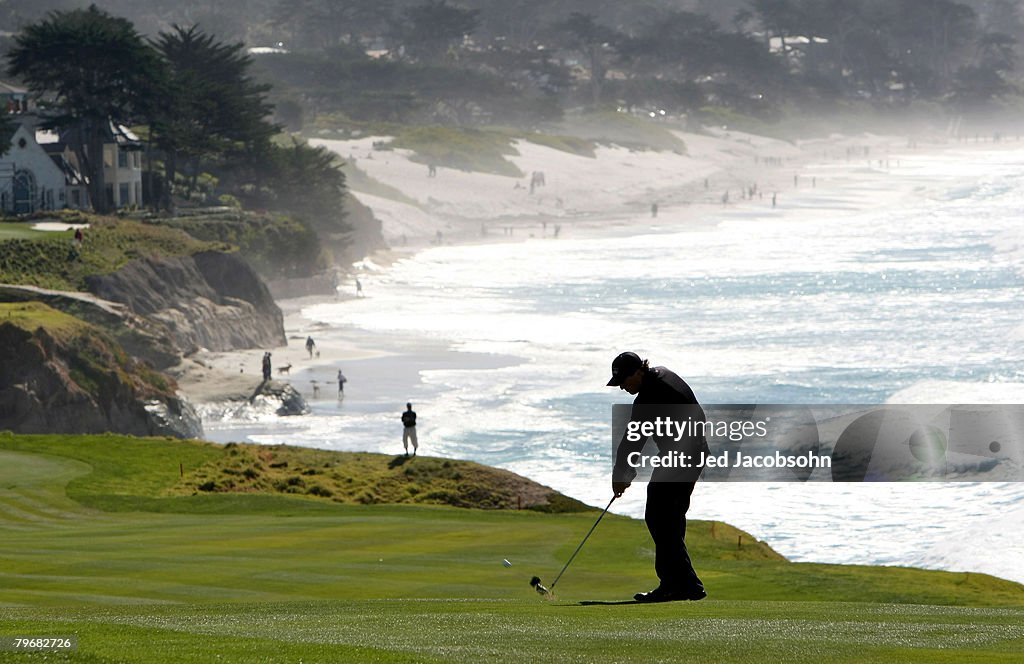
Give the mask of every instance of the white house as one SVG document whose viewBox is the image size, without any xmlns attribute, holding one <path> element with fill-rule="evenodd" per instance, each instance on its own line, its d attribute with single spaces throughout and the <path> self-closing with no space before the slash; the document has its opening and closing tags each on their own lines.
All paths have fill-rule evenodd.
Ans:
<svg viewBox="0 0 1024 664">
<path fill-rule="evenodd" d="M 42 210 L 90 207 L 87 178 L 83 175 L 73 152 L 56 132 L 35 129 L 39 119 L 31 114 L 15 116 L 20 125 L 14 134 L 8 151 L 0 156 L 0 210 L 9 214 L 22 214 Z M 104 143 L 103 163 L 107 202 L 114 208 L 139 207 L 143 206 L 141 143 L 137 137 L 125 127 L 111 123 L 107 139 Z"/>
<path fill-rule="evenodd" d="M 142 188 L 142 144 L 138 137 L 124 126 L 111 123 L 107 140 L 104 144 L 104 179 L 106 187 L 107 202 L 114 208 L 141 207 L 143 203 Z"/>
<path fill-rule="evenodd" d="M 74 167 L 61 157 L 55 159 L 37 142 L 34 131 L 28 124 L 22 123 L 13 135 L 9 149 L 0 159 L 0 209 L 5 213 L 21 214 L 44 210 L 86 207 L 88 199 L 84 180 Z"/>
</svg>

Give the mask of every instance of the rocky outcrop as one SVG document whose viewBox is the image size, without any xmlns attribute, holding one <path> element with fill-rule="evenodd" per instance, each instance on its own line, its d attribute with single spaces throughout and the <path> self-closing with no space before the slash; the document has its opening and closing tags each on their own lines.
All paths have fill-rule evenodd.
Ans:
<svg viewBox="0 0 1024 664">
<path fill-rule="evenodd" d="M 98 328 L 63 315 L 42 304 L 26 304 L 43 323 L 29 328 L 12 322 L 0 321 L 0 428 L 22 433 L 92 433 L 115 432 L 133 435 L 166 435 L 187 438 L 202 437 L 201 422 L 190 405 L 175 395 L 173 382 L 127 355 L 114 341 Z"/>
<path fill-rule="evenodd" d="M 255 390 L 248 400 L 250 404 L 254 403 L 259 400 L 278 405 L 274 413 L 280 416 L 304 415 L 310 413 L 310 408 L 299 392 L 291 384 L 277 381 L 264 380 Z"/>
<path fill-rule="evenodd" d="M 266 286 L 244 260 L 235 254 L 216 252 L 203 252 L 192 256 L 169 258 L 140 258 L 114 273 L 86 278 L 88 290 L 102 299 L 124 304 L 133 313 L 154 321 L 165 327 L 182 355 L 187 355 L 201 348 L 216 351 L 280 346 L 286 343 L 283 326 L 283 317 Z"/>
<path fill-rule="evenodd" d="M 0 302 L 39 302 L 99 327 L 108 333 L 133 357 L 148 362 L 156 369 L 163 370 L 177 365 L 181 360 L 181 352 L 176 341 L 166 326 L 154 320 L 144 318 L 133 313 L 123 305 L 105 300 L 89 293 L 51 290 L 27 285 L 0 284 Z"/>
</svg>

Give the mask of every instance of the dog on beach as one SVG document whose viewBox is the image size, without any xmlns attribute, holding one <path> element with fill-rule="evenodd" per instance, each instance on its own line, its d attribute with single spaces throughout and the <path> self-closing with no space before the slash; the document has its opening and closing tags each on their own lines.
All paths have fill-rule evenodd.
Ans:
<svg viewBox="0 0 1024 664">
<path fill-rule="evenodd" d="M 279 367 L 278 370 L 279 374 L 289 374 L 290 370 L 290 368 L 293 366 L 290 364 Z"/>
</svg>

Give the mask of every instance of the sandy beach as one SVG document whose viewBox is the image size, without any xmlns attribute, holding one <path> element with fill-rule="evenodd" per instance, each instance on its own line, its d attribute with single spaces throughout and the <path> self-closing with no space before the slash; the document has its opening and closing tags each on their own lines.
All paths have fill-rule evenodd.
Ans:
<svg viewBox="0 0 1024 664">
<path fill-rule="evenodd" d="M 698 228 L 713 223 L 722 212 L 741 212 L 752 219 L 799 203 L 813 188 L 815 196 L 827 197 L 837 168 L 897 169 L 900 151 L 908 151 L 906 138 L 870 135 L 838 136 L 792 143 L 733 131 L 712 128 L 705 134 L 676 133 L 686 143 L 686 153 L 645 151 L 613 146 L 599 146 L 593 159 L 521 141 L 515 145 L 519 154 L 510 158 L 525 174 L 543 170 L 546 184 L 531 193 L 528 179 L 438 168 L 436 177 L 429 177 L 425 166 L 410 160 L 411 153 L 404 150 L 374 151 L 373 144 L 388 137 L 370 136 L 350 141 L 311 140 L 356 163 L 371 179 L 402 192 L 406 199 L 396 200 L 353 190 L 382 222 L 385 241 L 392 247 L 356 263 L 348 280 L 340 286 L 336 302 L 356 297 L 355 276 L 367 283 L 394 262 L 430 246 L 490 243 L 636 233 L 655 227 Z M 312 297 L 278 301 L 285 316 L 286 347 L 218 353 L 199 351 L 174 370 L 181 392 L 195 403 L 245 400 L 261 382 L 260 362 L 265 349 L 272 353 L 274 380 L 287 380 L 309 399 L 337 394 L 336 371 L 357 365 L 376 360 L 375 379 L 363 382 L 363 388 L 383 394 L 395 385 L 379 377 L 401 374 L 403 379 L 417 380 L 407 367 L 424 364 L 414 358 L 433 358 L 427 364 L 438 364 L 447 347 L 425 348 L 422 339 L 383 339 L 356 332 L 344 342 L 318 346 L 312 358 L 303 347 L 308 335 L 315 339 L 325 325 L 302 314 L 304 309 L 330 298 Z"/>
<path fill-rule="evenodd" d="M 708 211 L 720 209 L 727 193 L 729 206 L 746 205 L 770 209 L 772 193 L 781 206 L 797 180 L 797 188 L 813 186 L 808 164 L 852 160 L 867 166 L 870 159 L 884 159 L 907 145 L 907 139 L 869 135 L 810 140 L 794 143 L 711 127 L 705 134 L 674 132 L 686 145 L 686 152 L 639 150 L 615 146 L 599 146 L 593 159 L 522 141 L 514 143 L 518 154 L 509 158 L 527 177 L 519 178 L 438 168 L 436 177 L 429 177 L 425 165 L 411 161 L 409 150 L 374 150 L 374 144 L 389 139 L 378 135 L 347 141 L 312 139 L 311 144 L 324 146 L 348 160 L 374 180 L 402 192 L 406 201 L 355 191 L 382 222 L 385 241 L 398 250 L 437 243 L 439 230 L 441 242 L 488 242 L 527 237 L 554 237 L 556 224 L 565 233 L 632 225 L 651 216 L 651 206 L 656 203 L 661 217 L 669 211 L 676 220 L 686 210 L 684 223 L 698 223 Z M 543 172 L 545 184 L 531 191 L 529 174 Z M 756 186 L 755 197 L 747 199 L 742 192 Z"/>
</svg>

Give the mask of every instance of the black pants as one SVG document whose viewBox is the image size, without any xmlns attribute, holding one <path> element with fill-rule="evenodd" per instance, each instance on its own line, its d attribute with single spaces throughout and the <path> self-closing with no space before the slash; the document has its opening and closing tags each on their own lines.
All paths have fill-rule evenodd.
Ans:
<svg viewBox="0 0 1024 664">
<path fill-rule="evenodd" d="M 648 496 L 645 515 L 645 520 L 655 545 L 655 568 L 661 587 L 674 591 L 689 593 L 704 590 L 703 585 L 693 568 L 685 543 L 686 516 L 695 482 L 661 482 L 653 481 L 648 483 Z"/>
</svg>

